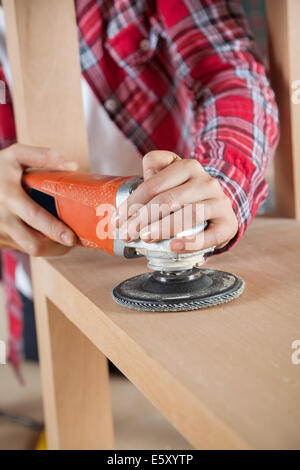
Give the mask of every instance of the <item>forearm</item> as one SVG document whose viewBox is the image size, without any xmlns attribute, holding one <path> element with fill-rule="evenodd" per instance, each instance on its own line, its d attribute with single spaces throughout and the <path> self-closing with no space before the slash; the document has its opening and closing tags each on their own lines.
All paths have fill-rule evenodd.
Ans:
<svg viewBox="0 0 300 470">
<path fill-rule="evenodd" d="M 215 75 L 202 91 L 205 98 L 197 109 L 196 120 L 196 135 L 192 157 L 198 159 L 210 175 L 217 178 L 222 186 L 224 191 L 230 198 L 239 223 L 239 230 L 234 242 L 240 238 L 255 214 L 259 206 L 267 195 L 267 185 L 265 179 L 265 174 L 275 150 L 279 133 L 277 108 L 272 91 L 265 75 L 263 66 L 251 58 L 245 59 L 243 70 L 239 72 L 234 69 Z"/>
</svg>

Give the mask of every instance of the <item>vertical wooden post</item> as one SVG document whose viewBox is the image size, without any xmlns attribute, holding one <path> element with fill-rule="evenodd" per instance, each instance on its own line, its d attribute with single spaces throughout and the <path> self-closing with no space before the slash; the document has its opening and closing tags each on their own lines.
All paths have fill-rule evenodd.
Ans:
<svg viewBox="0 0 300 470">
<path fill-rule="evenodd" d="M 12 91 L 17 130 L 18 141 L 26 144 L 52 147 L 63 153 L 66 158 L 77 161 L 82 171 L 88 170 L 88 147 L 81 96 L 79 55 L 74 6 L 74 0 L 3 0 L 6 24 L 8 52 L 12 74 L 13 87 Z M 112 418 L 110 405 L 107 360 L 57 308 L 45 298 L 39 276 L 38 259 L 32 259 L 33 278 L 44 400 L 48 445 L 52 449 L 66 449 L 113 448 Z"/>
<path fill-rule="evenodd" d="M 300 0 L 266 0 L 269 43 L 271 78 L 278 102 L 280 114 L 281 137 L 275 160 L 275 184 L 277 215 L 300 219 L 300 103 L 296 104 L 293 94 L 295 94 L 295 90 L 296 80 L 300 80 Z"/>
<path fill-rule="evenodd" d="M 58 150 L 67 158 L 78 162 L 82 171 L 89 170 L 87 138 L 81 97 L 79 56 L 74 4 L 74 0 L 3 0 L 6 25 L 6 35 L 9 60 L 12 73 L 13 86 L 12 90 L 17 131 L 18 141 L 25 144 L 52 147 Z"/>
<path fill-rule="evenodd" d="M 35 288 L 35 303 L 39 344 L 39 354 L 41 359 L 43 392 L 45 407 L 45 415 L 47 426 L 47 444 L 49 449 L 111 449 L 113 445 L 113 432 L 111 412 L 107 361 L 105 357 L 55 305 L 46 298 L 39 280 L 40 272 L 38 259 L 32 266 L 32 271 Z"/>
</svg>

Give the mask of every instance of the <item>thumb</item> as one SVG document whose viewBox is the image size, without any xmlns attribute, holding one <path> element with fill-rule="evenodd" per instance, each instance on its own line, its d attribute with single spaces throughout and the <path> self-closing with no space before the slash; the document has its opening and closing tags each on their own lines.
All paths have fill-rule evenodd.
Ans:
<svg viewBox="0 0 300 470">
<path fill-rule="evenodd" d="M 152 177 L 152 176 L 171 164 L 172 163 L 177 160 L 180 160 L 180 157 L 173 152 L 156 150 L 148 153 L 143 157 L 143 175 L 145 181 Z"/>
<path fill-rule="evenodd" d="M 77 170 L 78 166 L 77 162 L 66 160 L 60 153 L 55 150 L 48 148 L 38 147 L 20 144 L 17 144 L 11 147 L 13 157 L 15 158 L 18 163 L 24 167 L 49 169 L 50 170 L 60 170 L 73 171 Z"/>
</svg>

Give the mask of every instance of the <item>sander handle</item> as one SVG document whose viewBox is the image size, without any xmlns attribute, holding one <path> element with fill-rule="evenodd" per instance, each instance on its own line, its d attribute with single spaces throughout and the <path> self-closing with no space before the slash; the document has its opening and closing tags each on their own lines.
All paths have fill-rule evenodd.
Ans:
<svg viewBox="0 0 300 470">
<path fill-rule="evenodd" d="M 33 200 L 72 229 L 77 236 L 81 245 L 102 250 L 114 255 L 115 225 L 113 219 L 116 207 L 117 192 L 128 181 L 136 177 L 124 177 L 61 171 L 26 171 L 23 176 L 22 183 L 24 188 Z M 101 232 L 103 225 L 107 230 Z"/>
</svg>

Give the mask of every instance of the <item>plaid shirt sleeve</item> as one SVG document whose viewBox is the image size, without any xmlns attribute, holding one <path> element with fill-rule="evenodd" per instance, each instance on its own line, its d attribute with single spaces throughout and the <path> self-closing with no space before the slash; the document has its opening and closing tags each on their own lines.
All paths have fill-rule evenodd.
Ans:
<svg viewBox="0 0 300 470">
<path fill-rule="evenodd" d="M 14 368 L 20 381 L 23 381 L 19 371 L 19 367 L 22 348 L 22 333 L 23 329 L 22 306 L 22 302 L 15 285 L 15 274 L 18 258 L 18 252 L 11 250 L 2 250 L 2 279 L 4 287 L 6 307 L 8 317 L 9 339 L 9 346 L 8 359 Z M 16 142 L 16 134 L 12 103 L 7 83 L 0 63 L 1 96 L 0 113 L 0 151 Z"/>
<path fill-rule="evenodd" d="M 267 79 L 265 69 L 255 50 L 254 42 L 241 6 L 238 1 L 212 0 L 177 0 L 175 9 L 173 0 L 158 0 L 159 12 L 175 68 L 178 72 L 178 79 L 183 82 L 192 98 L 194 104 L 195 128 L 191 157 L 200 161 L 207 173 L 218 179 L 226 195 L 230 197 L 239 225 L 238 233 L 225 249 L 230 248 L 240 239 L 256 212 L 260 204 L 267 196 L 268 189 L 265 179 L 266 170 L 272 158 L 278 139 L 278 113 L 273 92 Z"/>
<path fill-rule="evenodd" d="M 7 84 L 1 64 L 0 65 L 0 70 L 1 92 L 0 117 L 0 150 L 5 148 L 15 143 L 16 139 L 16 133 L 13 112 L 11 97 L 9 91 Z"/>
</svg>

